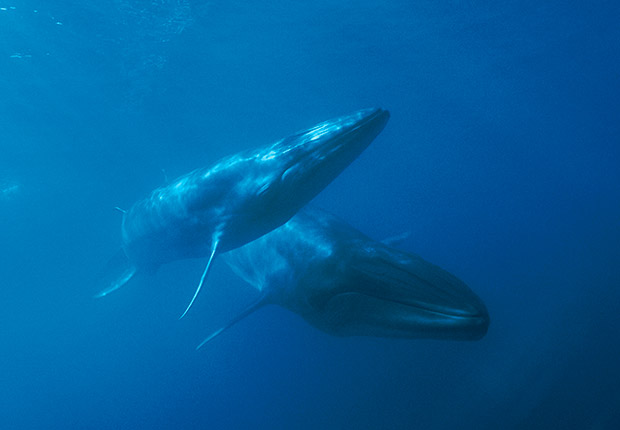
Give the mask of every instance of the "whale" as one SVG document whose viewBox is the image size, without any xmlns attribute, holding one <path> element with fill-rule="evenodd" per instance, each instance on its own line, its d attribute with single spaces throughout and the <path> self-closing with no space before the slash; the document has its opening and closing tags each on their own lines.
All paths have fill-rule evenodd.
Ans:
<svg viewBox="0 0 620 430">
<path fill-rule="evenodd" d="M 330 183 L 353 161 L 359 156 L 383 129 L 390 116 L 387 110 L 380 108 L 369 108 L 329 120 L 293 134 L 269 145 L 225 157 L 209 166 L 197 169 L 176 179 L 165 186 L 158 188 L 123 212 L 121 232 L 121 248 L 105 267 L 97 281 L 100 291 L 95 297 L 103 297 L 123 286 L 138 273 L 153 273 L 163 265 L 177 260 L 193 258 L 206 258 L 205 268 L 193 296 L 181 317 L 185 315 L 194 302 L 206 278 L 215 257 L 252 241 L 282 225 Z"/>
<path fill-rule="evenodd" d="M 201 347 L 231 326 L 263 306 L 269 304 L 279 305 L 299 315 L 311 325 L 328 334 L 338 336 L 366 336 L 417 339 L 480 340 L 487 332 L 490 319 L 484 302 L 461 280 L 439 267 L 414 254 L 408 253 L 368 237 L 337 217 L 317 208 L 305 207 L 287 223 L 256 240 L 226 254 L 223 258 L 233 271 L 258 291 L 258 298 L 231 321 L 213 332 L 197 348 Z"/>
</svg>

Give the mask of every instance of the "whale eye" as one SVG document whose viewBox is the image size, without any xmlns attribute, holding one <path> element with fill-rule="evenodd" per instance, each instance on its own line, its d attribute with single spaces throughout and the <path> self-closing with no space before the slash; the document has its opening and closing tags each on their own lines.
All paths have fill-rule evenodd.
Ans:
<svg viewBox="0 0 620 430">
<path fill-rule="evenodd" d="M 296 171 L 296 166 L 291 166 L 282 173 L 281 177 L 281 181 L 283 182 L 287 180 L 287 177 L 294 173 L 295 169 Z"/>
</svg>

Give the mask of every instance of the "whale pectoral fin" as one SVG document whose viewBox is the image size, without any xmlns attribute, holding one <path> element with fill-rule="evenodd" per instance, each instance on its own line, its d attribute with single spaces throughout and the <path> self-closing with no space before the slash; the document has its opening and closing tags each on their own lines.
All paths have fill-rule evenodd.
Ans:
<svg viewBox="0 0 620 430">
<path fill-rule="evenodd" d="M 134 276 L 136 272 L 136 268 L 127 257 L 121 248 L 108 262 L 96 281 L 103 289 L 93 297 L 98 298 L 103 297 L 120 288 Z"/>
<path fill-rule="evenodd" d="M 186 309 L 183 313 L 179 318 L 179 320 L 184 317 L 191 307 L 200 291 L 203 284 L 206 278 L 211 266 L 211 264 L 216 253 L 219 242 L 219 240 L 215 240 L 213 244 L 212 251 L 206 266 L 202 275 L 198 286 L 189 304 Z"/>
<path fill-rule="evenodd" d="M 260 298 L 248 306 L 239 314 L 223 326 L 212 333 L 199 344 L 196 348 L 197 350 L 226 330 L 255 311 L 267 303 L 264 294 Z"/>
</svg>

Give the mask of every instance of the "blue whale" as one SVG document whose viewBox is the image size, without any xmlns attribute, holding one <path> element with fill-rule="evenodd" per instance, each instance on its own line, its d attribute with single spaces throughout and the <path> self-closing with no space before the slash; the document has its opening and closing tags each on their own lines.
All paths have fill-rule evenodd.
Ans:
<svg viewBox="0 0 620 430">
<path fill-rule="evenodd" d="M 287 222 L 294 214 L 322 190 L 366 148 L 383 129 L 389 118 L 388 110 L 377 108 L 363 110 L 321 123 L 311 128 L 294 134 L 268 146 L 226 157 L 208 167 L 198 169 L 178 178 L 168 185 L 154 190 L 149 196 L 137 202 L 123 215 L 122 230 L 122 248 L 110 262 L 100 280 L 102 290 L 96 297 L 104 296 L 124 285 L 138 272 L 155 272 L 161 265 L 180 259 L 207 257 L 206 266 L 195 293 L 182 317 L 192 305 L 208 273 L 215 256 L 241 246 L 256 239 Z"/>
<path fill-rule="evenodd" d="M 329 334 L 340 336 L 366 336 L 460 340 L 478 340 L 486 334 L 489 324 L 489 317 L 486 307 L 477 295 L 455 276 L 415 255 L 401 251 L 369 238 L 339 219 L 321 210 L 306 207 L 283 226 L 242 247 L 225 254 L 224 259 L 233 271 L 259 291 L 259 299 L 226 325 L 214 332 L 197 347 L 201 347 L 224 330 L 265 304 L 277 304 L 297 313 L 313 326 Z"/>
</svg>

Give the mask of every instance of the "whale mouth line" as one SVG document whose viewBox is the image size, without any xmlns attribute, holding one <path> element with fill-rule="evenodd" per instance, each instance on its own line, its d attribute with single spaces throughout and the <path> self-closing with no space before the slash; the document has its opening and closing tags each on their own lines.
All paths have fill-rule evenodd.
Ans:
<svg viewBox="0 0 620 430">
<path fill-rule="evenodd" d="M 387 114 L 386 110 L 379 108 L 374 109 L 368 109 L 374 111 L 367 116 L 358 120 L 351 128 L 343 133 L 340 137 L 344 137 L 359 130 L 361 128 L 371 123 L 381 116 Z"/>
<path fill-rule="evenodd" d="M 376 108 L 374 109 L 368 109 L 357 113 L 362 117 L 362 112 L 371 111 L 373 112 L 358 119 L 353 123 L 345 124 L 340 123 L 339 120 L 329 121 L 320 125 L 318 128 L 321 129 L 334 127 L 338 127 L 338 133 L 330 138 L 334 140 L 341 140 L 358 131 L 362 128 L 373 122 L 382 115 L 386 115 L 387 111 L 380 108 Z M 316 133 L 317 128 L 309 130 L 310 135 Z M 323 136 L 320 133 L 318 136 L 314 135 L 314 139 Z M 348 128 L 341 132 L 342 128 Z"/>
<path fill-rule="evenodd" d="M 298 136 L 300 142 L 288 148 L 286 152 L 303 147 L 310 142 L 321 139 L 326 139 L 315 146 L 311 145 L 303 152 L 295 156 L 288 161 L 280 174 L 280 181 L 284 182 L 287 178 L 306 171 L 317 162 L 322 162 L 329 158 L 337 158 L 342 151 L 346 151 L 346 147 L 354 143 L 356 134 L 362 132 L 367 127 L 372 128 L 372 124 L 384 115 L 389 116 L 389 112 L 381 108 L 365 109 L 358 112 L 359 118 L 354 121 L 347 117 L 325 122 L 309 130 Z"/>
<path fill-rule="evenodd" d="M 331 148 L 319 158 L 323 158 L 328 154 L 338 151 L 341 147 L 350 143 L 350 138 L 361 130 L 372 125 L 380 117 L 387 114 L 387 111 L 379 108 L 374 109 L 368 109 L 373 111 L 372 113 L 357 120 L 354 124 L 343 125 L 338 125 L 339 128 L 346 128 L 346 130 L 338 130 L 338 133 L 330 138 L 332 142 L 326 146 Z M 312 154 L 320 154 L 325 151 L 325 147 L 320 146 L 312 150 Z"/>
<path fill-rule="evenodd" d="M 441 309 L 432 305 L 417 302 L 413 303 L 410 301 L 396 299 L 383 296 L 376 294 L 371 294 L 363 292 L 351 291 L 337 294 L 330 298 L 329 302 L 342 297 L 353 296 L 363 297 L 382 302 L 394 304 L 426 313 L 452 319 L 471 320 L 483 319 L 486 317 L 481 313 L 468 313 L 465 311 L 454 309 L 453 310 Z"/>
</svg>

